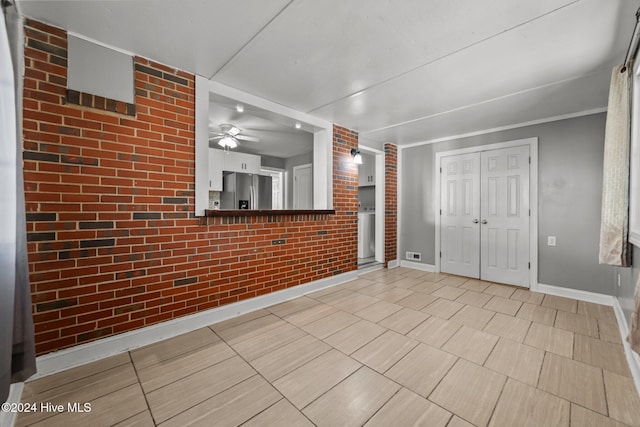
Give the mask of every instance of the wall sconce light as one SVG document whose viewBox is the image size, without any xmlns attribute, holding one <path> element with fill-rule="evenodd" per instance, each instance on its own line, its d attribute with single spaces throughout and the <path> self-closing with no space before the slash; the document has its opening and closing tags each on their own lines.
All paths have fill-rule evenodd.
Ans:
<svg viewBox="0 0 640 427">
<path fill-rule="evenodd" d="M 353 162 L 356 164 L 361 164 L 363 163 L 361 155 L 359 151 L 354 148 L 352 148 L 350 153 L 353 158 Z"/>
</svg>

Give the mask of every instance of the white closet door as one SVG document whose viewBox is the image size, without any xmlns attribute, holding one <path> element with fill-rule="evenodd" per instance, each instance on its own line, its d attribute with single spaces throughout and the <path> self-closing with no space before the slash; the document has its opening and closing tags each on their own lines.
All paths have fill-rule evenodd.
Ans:
<svg viewBox="0 0 640 427">
<path fill-rule="evenodd" d="M 529 192 L 529 145 L 481 152 L 481 192 L 482 196 L 481 211 L 481 254 L 480 267 L 482 280 L 529 287 L 529 223 L 530 219 Z"/>
<path fill-rule="evenodd" d="M 480 212 L 480 152 L 441 158 L 441 214 L 440 218 L 441 230 L 441 271 L 453 274 L 476 278 L 480 278 L 480 228 L 479 224 Z"/>
</svg>

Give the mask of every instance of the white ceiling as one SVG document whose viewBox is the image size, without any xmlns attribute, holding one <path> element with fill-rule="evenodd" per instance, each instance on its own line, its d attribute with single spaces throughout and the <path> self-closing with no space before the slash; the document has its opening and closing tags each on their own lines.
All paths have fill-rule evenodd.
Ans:
<svg viewBox="0 0 640 427">
<path fill-rule="evenodd" d="M 215 81 L 361 132 L 361 142 L 375 147 L 388 140 L 402 145 L 606 108 L 610 69 L 622 61 L 632 33 L 640 0 L 333 0 L 247 0 L 29 1 L 19 2 L 23 14 L 116 47 L 210 78 Z"/>
</svg>

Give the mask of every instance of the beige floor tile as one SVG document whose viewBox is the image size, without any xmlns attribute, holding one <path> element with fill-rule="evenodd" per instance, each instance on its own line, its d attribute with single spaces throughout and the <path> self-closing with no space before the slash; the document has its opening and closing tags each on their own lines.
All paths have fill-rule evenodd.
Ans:
<svg viewBox="0 0 640 427">
<path fill-rule="evenodd" d="M 587 335 L 595 338 L 599 338 L 598 327 L 598 323 L 596 318 L 591 318 L 584 315 L 571 313 L 559 310 L 556 317 L 555 327 L 572 331 L 583 335 Z"/>
<path fill-rule="evenodd" d="M 449 277 L 449 275 L 445 273 L 441 273 L 429 272 L 422 277 L 423 280 L 432 282 L 436 283 Z"/>
<path fill-rule="evenodd" d="M 300 327 L 326 317 L 338 311 L 336 307 L 329 305 L 325 304 L 321 304 L 283 317 L 283 319 L 292 324 L 296 326 Z"/>
<path fill-rule="evenodd" d="M 279 378 L 324 353 L 330 350 L 330 346 L 324 342 L 310 335 L 307 335 L 297 340 L 289 343 L 261 357 L 251 361 L 251 365 L 262 375 L 269 381 L 273 381 Z"/>
<path fill-rule="evenodd" d="M 545 352 L 542 350 L 515 342 L 507 339 L 500 339 L 487 359 L 484 366 L 488 368 L 535 387 L 537 383 Z"/>
<path fill-rule="evenodd" d="M 376 303 L 367 307 L 366 308 L 355 313 L 355 315 L 375 323 L 402 309 L 402 306 L 386 301 L 380 301 Z"/>
<path fill-rule="evenodd" d="M 453 322 L 468 326 L 477 329 L 482 330 L 496 313 L 492 311 L 471 306 L 465 306 L 453 316 L 449 320 Z"/>
<path fill-rule="evenodd" d="M 363 367 L 305 408 L 303 412 L 313 423 L 319 426 L 335 426 L 362 425 L 399 390 L 399 386 L 376 372 L 366 367 Z M 354 395 L 359 397 L 354 400 Z"/>
<path fill-rule="evenodd" d="M 530 327 L 526 337 L 524 343 L 568 358 L 572 358 L 573 354 L 573 332 L 540 324 L 534 322 Z"/>
<path fill-rule="evenodd" d="M 264 309 L 258 310 L 233 317 L 227 320 L 210 325 L 209 326 L 213 331 L 226 329 L 237 326 L 246 322 L 260 318 L 271 314 L 268 310 Z"/>
<path fill-rule="evenodd" d="M 415 285 L 422 282 L 423 281 L 419 278 L 404 277 L 399 280 L 392 283 L 395 287 L 406 288 L 410 288 Z"/>
<path fill-rule="evenodd" d="M 404 276 L 397 274 L 384 274 L 386 275 L 382 275 L 372 278 L 371 280 L 377 283 L 382 284 L 391 284 L 396 282 L 404 278 Z"/>
<path fill-rule="evenodd" d="M 238 356 L 231 358 L 186 377 L 146 394 L 147 400 L 153 416 L 156 422 L 160 423 L 165 421 L 225 390 L 239 383 L 256 374 L 256 371 Z"/>
<path fill-rule="evenodd" d="M 272 306 L 268 307 L 267 310 L 272 313 L 279 317 L 281 317 L 315 306 L 319 304 L 317 300 L 305 296 L 297 298 Z"/>
<path fill-rule="evenodd" d="M 524 303 L 521 307 L 516 316 L 517 317 L 550 326 L 554 325 L 557 310 L 552 308 L 544 307 L 528 303 Z"/>
<path fill-rule="evenodd" d="M 307 295 L 323 303 L 332 305 L 356 295 L 357 292 L 346 289 L 340 289 L 335 292 L 320 296 L 315 296 L 312 294 Z"/>
<path fill-rule="evenodd" d="M 522 302 L 497 296 L 495 296 L 483 307 L 486 309 L 505 314 L 511 316 L 515 316 L 522 304 Z"/>
<path fill-rule="evenodd" d="M 360 320 L 359 318 L 355 316 L 342 311 L 337 311 L 325 317 L 303 326 L 301 328 L 312 335 L 316 336 L 318 338 L 323 339 L 343 329 Z"/>
<path fill-rule="evenodd" d="M 384 375 L 399 383 L 410 390 L 426 398 L 433 391 L 440 381 L 448 372 L 457 360 L 457 357 L 435 348 L 424 344 L 419 344 L 404 357 L 389 369 Z"/>
<path fill-rule="evenodd" d="M 390 270 L 388 269 L 379 269 L 381 270 L 377 270 L 366 273 L 359 276 L 359 278 L 364 278 L 368 280 L 371 280 L 376 277 L 381 277 L 379 276 L 385 277 L 391 275 Z"/>
<path fill-rule="evenodd" d="M 417 284 L 411 287 L 410 289 L 416 291 L 428 294 L 431 294 L 439 289 L 443 287 L 443 285 L 436 283 L 425 281 L 422 282 Z"/>
<path fill-rule="evenodd" d="M 155 424 L 151 415 L 148 409 L 135 415 L 134 416 L 122 421 L 115 424 L 111 427 L 155 427 Z"/>
<path fill-rule="evenodd" d="M 536 305 L 540 305 L 541 304 L 545 294 L 540 293 L 531 291 L 527 289 L 516 289 L 516 291 L 512 294 L 510 298 L 519 301 Z"/>
<path fill-rule="evenodd" d="M 313 424 L 290 403 L 285 399 L 281 399 L 281 400 L 257 415 L 241 426 L 246 427 L 282 426 L 290 427 L 313 427 Z"/>
<path fill-rule="evenodd" d="M 491 283 L 489 282 L 484 281 L 476 279 L 469 279 L 459 286 L 461 288 L 478 292 L 482 292 L 485 289 L 490 286 Z"/>
<path fill-rule="evenodd" d="M 29 425 L 44 427 L 94 426 L 111 426 L 115 424 L 128 419 L 141 412 L 146 410 L 146 404 L 142 390 L 138 384 L 134 384 L 121 389 L 101 396 L 94 399 L 83 398 L 68 401 L 71 403 L 77 402 L 82 404 L 87 403 L 91 403 L 91 408 L 90 412 L 77 413 L 66 411 L 67 406 L 67 402 L 64 402 L 65 412 L 41 420 L 33 424 L 23 424 L 25 418 L 21 415 L 18 419 L 16 426 Z"/>
<path fill-rule="evenodd" d="M 439 299 L 430 304 L 422 309 L 420 310 L 426 313 L 444 319 L 449 319 L 466 305 L 456 302 L 445 299 L 439 298 Z"/>
<path fill-rule="evenodd" d="M 384 283 L 376 282 L 375 284 L 359 289 L 358 292 L 359 293 L 366 295 L 377 297 L 378 294 L 382 293 L 394 288 L 393 283 Z"/>
<path fill-rule="evenodd" d="M 229 344 L 235 344 L 241 341 L 257 337 L 268 332 L 273 329 L 287 323 L 278 317 L 272 314 L 268 314 L 268 315 L 253 319 L 246 322 L 228 327 L 223 323 L 211 325 L 211 328 L 223 339 Z"/>
<path fill-rule="evenodd" d="M 508 379 L 490 422 L 489 427 L 508 427 L 512 426 L 525 427 L 537 427 L 541 426 L 568 427 L 570 416 L 570 406 L 569 402 L 545 392 L 511 379 Z"/>
<path fill-rule="evenodd" d="M 376 298 L 386 301 L 394 303 L 405 298 L 409 297 L 416 292 L 405 288 L 399 288 L 397 287 L 392 289 L 387 290 L 376 295 Z"/>
<path fill-rule="evenodd" d="M 508 298 L 519 288 L 515 287 L 493 283 L 482 292 L 484 292 L 496 296 L 505 297 L 503 298 Z"/>
<path fill-rule="evenodd" d="M 498 337 L 463 325 L 441 348 L 446 351 L 478 364 L 482 365 L 490 354 L 498 340 Z"/>
<path fill-rule="evenodd" d="M 569 298 L 546 294 L 543 300 L 542 306 L 548 307 L 572 313 L 577 313 L 577 300 Z"/>
<path fill-rule="evenodd" d="M 339 286 L 332 286 L 327 288 L 310 293 L 305 296 L 315 299 L 340 291 L 342 289 L 344 289 Z"/>
<path fill-rule="evenodd" d="M 235 426 L 239 425 L 263 411 L 281 399 L 282 397 L 267 381 L 256 375 L 206 400 L 194 406 L 161 424 L 162 427 L 205 426 L 215 425 L 216 427 Z"/>
<path fill-rule="evenodd" d="M 246 360 L 251 361 L 296 340 L 307 334 L 304 331 L 286 322 L 281 322 L 283 323 L 261 335 L 240 342 L 232 345 L 233 349 Z"/>
<path fill-rule="evenodd" d="M 138 370 L 143 369 L 147 367 L 195 350 L 202 347 L 208 346 L 221 340 L 210 328 L 202 328 L 200 329 L 149 345 L 133 351 L 131 351 L 131 358 Z"/>
<path fill-rule="evenodd" d="M 421 279 L 429 274 L 430 273 L 418 270 L 413 270 L 409 272 L 408 271 L 405 275 L 404 273 L 404 277 L 417 279 Z"/>
<path fill-rule="evenodd" d="M 385 328 L 374 323 L 365 320 L 361 320 L 343 329 L 328 337 L 324 341 L 328 344 L 346 354 L 350 354 L 357 350 L 385 332 Z"/>
<path fill-rule="evenodd" d="M 62 404 L 65 408 L 68 402 L 89 402 L 97 399 L 102 396 L 116 392 L 128 386 L 137 385 L 136 374 L 132 363 L 119 365 L 91 376 L 83 377 L 71 382 L 62 380 L 63 373 L 59 374 L 58 382 L 60 385 L 34 394 L 31 386 L 39 381 L 25 383 L 25 392 L 21 398 L 23 402 L 50 402 L 55 405 Z M 50 418 L 51 413 L 40 411 L 22 414 L 20 421 L 26 425 Z M 131 414 L 139 413 L 141 409 Z"/>
<path fill-rule="evenodd" d="M 137 369 L 139 379 L 145 393 L 152 391 L 166 385 L 237 355 L 227 344 L 222 341 L 217 342 L 171 359 L 150 366 L 142 369 Z"/>
<path fill-rule="evenodd" d="M 379 322 L 378 324 L 392 330 L 404 335 L 415 327 L 430 317 L 425 313 L 407 308 L 403 308 Z"/>
<path fill-rule="evenodd" d="M 360 276 L 359 278 L 351 281 L 342 285 L 341 284 L 342 288 L 347 289 L 354 291 L 358 291 L 360 289 L 371 285 L 375 283 L 373 280 L 368 279 L 363 276 Z"/>
<path fill-rule="evenodd" d="M 316 399 L 321 395 L 358 369 L 362 365 L 347 356 L 336 350 L 330 350 L 273 382 L 273 385 L 293 404 L 300 410 Z"/>
<path fill-rule="evenodd" d="M 603 378 L 601 369 L 551 353 L 546 353 L 539 380 L 538 388 L 605 415 L 607 411 Z"/>
<path fill-rule="evenodd" d="M 454 415 L 451 420 L 447 426 L 448 427 L 475 427 L 474 425 Z"/>
<path fill-rule="evenodd" d="M 418 344 L 418 342 L 392 331 L 387 331 L 351 355 L 355 359 L 377 371 L 383 373 L 392 366 Z"/>
<path fill-rule="evenodd" d="M 23 399 L 29 397 L 60 387 L 72 382 L 87 378 L 86 381 L 93 381 L 88 378 L 122 365 L 126 365 L 132 363 L 127 352 L 122 354 L 110 357 L 94 362 L 51 375 L 32 381 L 26 382 L 22 394 Z"/>
<path fill-rule="evenodd" d="M 612 418 L 630 425 L 636 426 L 640 425 L 640 399 L 634 385 L 633 380 L 629 377 L 622 376 L 605 370 L 604 375 L 609 415 Z"/>
<path fill-rule="evenodd" d="M 376 298 L 368 295 L 356 294 L 351 297 L 341 301 L 333 305 L 337 308 L 352 314 L 369 306 L 379 301 L 380 300 Z"/>
<path fill-rule="evenodd" d="M 460 286 L 469 280 L 467 277 L 455 276 L 450 276 L 438 282 L 441 284 L 447 286 L 458 287 Z"/>
<path fill-rule="evenodd" d="M 602 368 L 612 372 L 627 376 L 631 375 L 629 369 L 623 347 L 622 345 L 608 342 L 579 334 L 575 334 L 574 341 L 574 359 L 578 361 Z"/>
<path fill-rule="evenodd" d="M 625 427 L 626 425 L 597 413 L 572 403 L 571 406 L 571 427 Z"/>
<path fill-rule="evenodd" d="M 414 393 L 402 387 L 399 392 L 390 399 L 365 425 L 365 427 L 411 426 L 445 427 L 450 419 L 452 414 Z"/>
<path fill-rule="evenodd" d="M 613 321 L 605 319 L 598 319 L 598 324 L 600 339 L 614 343 L 618 344 L 622 344 L 621 334 L 619 328 L 617 321 Z"/>
<path fill-rule="evenodd" d="M 594 317 L 600 319 L 608 320 L 613 322 L 617 322 L 616 316 L 614 311 L 612 307 L 583 301 L 578 301 L 578 314 L 582 314 L 590 317 Z"/>
<path fill-rule="evenodd" d="M 467 421 L 479 426 L 487 425 L 507 377 L 477 365 L 460 358 L 430 396 L 429 400 Z"/>
<path fill-rule="evenodd" d="M 420 310 L 430 304 L 437 300 L 437 297 L 417 291 L 412 294 L 396 302 L 396 304 L 401 305 L 408 308 L 416 310 Z"/>
<path fill-rule="evenodd" d="M 430 294 L 439 298 L 443 298 L 451 300 L 455 300 L 468 291 L 457 287 L 449 286 L 443 286 L 443 287 L 433 292 Z"/>
<path fill-rule="evenodd" d="M 500 313 L 496 313 L 496 314 L 483 329 L 486 332 L 515 341 L 523 342 L 531 324 L 531 321 L 510 316 Z"/>
<path fill-rule="evenodd" d="M 470 305 L 481 308 L 494 296 L 488 294 L 476 291 L 468 290 L 466 292 L 456 299 L 456 301 L 465 304 Z"/>
<path fill-rule="evenodd" d="M 431 346 L 440 348 L 446 342 L 460 329 L 462 325 L 436 317 L 431 317 L 406 334 L 407 336 L 418 340 Z"/>
</svg>

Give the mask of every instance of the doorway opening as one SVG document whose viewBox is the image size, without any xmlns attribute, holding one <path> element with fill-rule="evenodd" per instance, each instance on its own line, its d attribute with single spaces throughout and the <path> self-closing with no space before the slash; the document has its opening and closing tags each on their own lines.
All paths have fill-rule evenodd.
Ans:
<svg viewBox="0 0 640 427">
<path fill-rule="evenodd" d="M 361 154 L 363 163 L 358 167 L 358 269 L 360 273 L 380 268 L 384 266 L 384 186 L 384 152 L 370 147 L 360 146 L 359 150 Z"/>
</svg>

